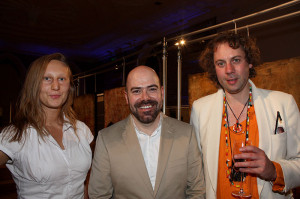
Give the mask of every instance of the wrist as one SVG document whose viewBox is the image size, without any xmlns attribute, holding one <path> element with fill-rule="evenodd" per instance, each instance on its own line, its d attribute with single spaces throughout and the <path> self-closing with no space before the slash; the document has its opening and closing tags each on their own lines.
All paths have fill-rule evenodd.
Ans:
<svg viewBox="0 0 300 199">
<path fill-rule="evenodd" d="M 269 180 L 271 182 L 275 182 L 277 177 L 277 176 L 274 177 Z"/>
<path fill-rule="evenodd" d="M 273 162 L 271 162 L 273 167 L 273 171 L 275 172 L 272 172 L 272 174 L 269 180 L 270 182 L 274 182 L 276 180 L 277 176 L 277 171 L 275 166 Z"/>
<path fill-rule="evenodd" d="M 272 186 L 273 186 L 275 181 L 277 177 L 276 172 L 275 173 L 275 177 L 271 178 L 269 181 L 269 182 L 271 185 Z"/>
</svg>

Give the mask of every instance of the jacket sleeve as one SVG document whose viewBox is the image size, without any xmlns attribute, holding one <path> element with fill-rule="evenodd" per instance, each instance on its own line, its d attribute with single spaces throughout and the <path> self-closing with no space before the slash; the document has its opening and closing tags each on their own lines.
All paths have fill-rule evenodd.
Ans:
<svg viewBox="0 0 300 199">
<path fill-rule="evenodd" d="M 289 98 L 286 102 L 284 109 L 285 118 L 286 126 L 285 132 L 287 136 L 287 142 L 286 159 L 276 160 L 281 166 L 283 171 L 285 184 L 284 192 L 287 192 L 292 189 L 296 187 L 300 186 L 300 130 L 300 117 L 299 110 L 295 101 L 293 97 L 289 94 Z"/>
<path fill-rule="evenodd" d="M 200 137 L 200 133 L 199 135 L 200 129 L 200 123 L 199 116 L 199 112 L 196 107 L 195 102 L 194 102 L 192 107 L 190 119 L 190 123 L 194 128 L 194 130 L 196 137 L 198 145 L 198 146 L 201 152 Z"/>
<path fill-rule="evenodd" d="M 186 198 L 193 199 L 200 199 L 205 198 L 205 183 L 203 169 L 203 165 L 201 153 L 197 145 L 197 141 L 196 139 L 194 130 L 192 130 L 189 148 L 188 157 L 188 172 L 187 181 Z"/>
<path fill-rule="evenodd" d="M 89 196 L 90 199 L 107 199 L 111 198 L 113 194 L 113 190 L 112 181 L 110 174 L 110 162 L 107 149 L 104 142 L 101 132 L 100 131 L 97 138 L 96 145 L 92 166 L 89 184 L 88 190 Z"/>
</svg>

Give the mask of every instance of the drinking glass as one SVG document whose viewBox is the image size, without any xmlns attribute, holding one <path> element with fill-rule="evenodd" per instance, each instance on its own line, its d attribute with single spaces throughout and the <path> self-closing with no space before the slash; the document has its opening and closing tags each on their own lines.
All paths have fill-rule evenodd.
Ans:
<svg viewBox="0 0 300 199">
<path fill-rule="evenodd" d="M 233 165 L 233 168 L 235 171 L 236 176 L 239 178 L 237 182 L 234 183 L 239 184 L 239 188 L 241 188 L 237 191 L 233 191 L 232 194 L 234 196 L 242 198 L 249 198 L 252 196 L 250 192 L 251 191 L 245 191 L 243 185 L 244 187 L 244 184 L 247 174 L 243 172 L 239 172 L 238 168 L 235 168 Z M 232 147 L 232 157 L 237 154 L 238 154 L 242 153 L 238 150 L 241 148 L 245 146 L 246 146 L 245 141 L 246 140 L 234 140 Z M 233 158 L 233 162 L 242 162 L 247 161 L 244 159 L 235 159 Z M 250 145 L 250 142 L 248 142 L 247 145 Z"/>
</svg>

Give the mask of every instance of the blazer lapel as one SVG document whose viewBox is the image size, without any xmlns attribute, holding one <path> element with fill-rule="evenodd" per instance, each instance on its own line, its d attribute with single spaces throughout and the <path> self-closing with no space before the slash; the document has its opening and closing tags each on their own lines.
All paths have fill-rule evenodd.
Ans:
<svg viewBox="0 0 300 199">
<path fill-rule="evenodd" d="M 137 174 L 142 178 L 145 185 L 151 194 L 153 194 L 153 190 L 150 179 L 148 173 L 145 163 L 140 146 L 138 139 L 136 135 L 135 129 L 131 119 L 130 116 L 127 119 L 127 123 L 124 130 L 123 135 L 124 142 L 127 147 L 129 156 L 131 157 L 131 160 L 133 165 L 136 169 Z"/>
<path fill-rule="evenodd" d="M 270 129 L 271 129 L 270 125 L 270 121 L 268 121 L 269 115 L 273 115 L 271 113 L 267 113 L 265 107 L 267 106 L 264 102 L 264 98 L 263 94 L 259 91 L 251 80 L 248 81 L 252 84 L 254 106 L 256 117 L 259 134 L 259 148 L 263 150 L 268 157 L 271 157 L 271 149 L 270 142 L 266 140 L 271 140 Z M 260 195 L 264 185 L 266 181 L 257 178 L 258 187 L 258 191 L 259 195 Z"/>
<path fill-rule="evenodd" d="M 215 193 L 216 193 L 217 184 L 218 168 L 219 150 L 220 136 L 222 120 L 223 100 L 223 90 L 219 89 L 215 98 L 213 102 L 212 103 L 212 108 L 210 109 L 211 113 L 206 117 L 211 117 L 206 127 L 207 129 L 204 131 L 209 132 L 207 135 L 208 136 L 206 145 L 207 155 L 207 168 L 210 180 L 212 184 L 212 187 Z"/>
<path fill-rule="evenodd" d="M 161 138 L 160 143 L 159 156 L 157 170 L 156 179 L 155 183 L 154 196 L 157 194 L 163 175 L 165 171 L 168 160 L 169 155 L 171 150 L 174 138 L 173 128 L 169 125 L 167 121 L 167 117 L 165 115 L 161 114 L 163 116 L 161 132 Z"/>
</svg>

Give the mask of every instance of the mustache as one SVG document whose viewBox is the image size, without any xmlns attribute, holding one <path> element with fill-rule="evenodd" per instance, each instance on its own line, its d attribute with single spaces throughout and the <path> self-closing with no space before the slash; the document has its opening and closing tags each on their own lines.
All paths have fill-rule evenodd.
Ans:
<svg viewBox="0 0 300 199">
<path fill-rule="evenodd" d="M 158 104 L 158 102 L 153 100 L 146 100 L 148 101 L 143 100 L 142 101 L 135 104 L 134 107 L 137 108 L 138 108 L 145 105 L 152 105 L 153 106 Z"/>
</svg>

